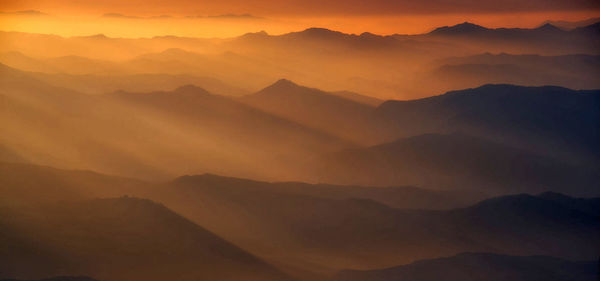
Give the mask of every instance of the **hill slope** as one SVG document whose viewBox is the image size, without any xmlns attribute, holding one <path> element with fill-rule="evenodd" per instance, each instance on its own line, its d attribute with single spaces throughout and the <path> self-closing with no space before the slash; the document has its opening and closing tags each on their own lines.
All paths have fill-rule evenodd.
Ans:
<svg viewBox="0 0 600 281">
<path fill-rule="evenodd" d="M 19 158 L 23 161 L 68 168 L 88 169 L 107 173 L 146 178 L 164 178 L 187 173 L 202 173 L 207 172 L 270 179 L 288 179 L 298 175 L 297 166 L 318 153 L 350 146 L 346 142 L 325 133 L 261 111 L 226 97 L 211 94 L 200 88 L 192 86 L 182 87 L 170 92 L 133 93 L 121 92 L 106 95 L 92 96 L 53 86 L 34 78 L 30 74 L 3 66 L 1 78 L 4 86 L 0 91 L 0 95 L 5 109 L 0 114 L 0 121 L 6 131 L 0 139 L 0 143 L 6 152 L 1 154 L 8 158 Z M 261 162 L 261 167 L 247 164 Z"/>
<path fill-rule="evenodd" d="M 68 274 L 81 274 L 95 276 L 102 280 L 164 280 L 174 278 L 181 280 L 197 280 L 198 278 L 216 280 L 292 280 L 276 269 L 162 206 L 147 200 L 123 197 L 116 199 L 103 199 L 46 205 L 38 207 L 3 210 L 0 218 L 5 234 L 0 242 L 3 248 L 1 270 L 3 277 L 38 278 L 42 276 Z"/>
<path fill-rule="evenodd" d="M 429 133 L 446 133 L 461 132 L 472 135 L 484 137 L 546 155 L 551 154 L 569 161 L 600 161 L 600 124 L 600 91 L 578 91 L 557 87 L 527 87 L 508 85 L 485 85 L 477 88 L 454 91 L 441 95 L 427 98 L 407 101 L 388 101 L 377 108 L 376 122 L 387 124 L 386 132 L 388 141 L 401 137 Z"/>
<path fill-rule="evenodd" d="M 338 136 L 358 142 L 364 142 L 365 135 L 359 132 L 363 131 L 367 125 L 365 122 L 365 116 L 371 112 L 372 107 L 364 104 L 316 89 L 300 86 L 288 80 L 282 79 L 256 93 L 243 97 L 242 101 L 255 107 L 274 114 L 300 123 L 310 127 L 333 133 Z"/>
<path fill-rule="evenodd" d="M 428 134 L 402 139 L 396 141 L 367 148 L 351 149 L 327 155 L 320 159 L 314 165 L 321 181 L 339 183 L 351 183 L 367 185 L 412 185 L 442 188 L 469 188 L 485 190 L 498 193 L 533 192 L 553 191 L 579 195 L 598 195 L 598 190 L 591 188 L 600 182 L 596 168 L 584 166 L 571 165 L 558 160 L 481 138 L 456 133 L 447 135 L 437 134 Z"/>
<path fill-rule="evenodd" d="M 511 256 L 486 253 L 464 253 L 452 257 L 418 261 L 407 265 L 377 270 L 365 271 L 355 271 L 349 270 L 340 272 L 334 279 L 340 281 L 409 281 L 413 280 L 428 281 L 440 280 L 455 281 L 474 281 L 478 280 L 501 281 L 596 281 L 596 262 L 577 262 L 544 256 Z"/>
</svg>

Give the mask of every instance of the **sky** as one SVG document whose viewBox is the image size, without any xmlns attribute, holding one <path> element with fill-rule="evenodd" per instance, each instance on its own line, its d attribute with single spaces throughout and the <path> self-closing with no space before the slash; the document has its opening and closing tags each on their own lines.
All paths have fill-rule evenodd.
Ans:
<svg viewBox="0 0 600 281">
<path fill-rule="evenodd" d="M 560 20 L 575 21 L 600 16 L 600 0 L 500 0 L 491 1 L 473 0 L 439 0 L 421 1 L 399 0 L 255 0 L 209 0 L 131 0 L 127 1 L 117 0 L 0 0 L 0 30 L 55 34 L 64 36 L 87 35 L 100 33 L 113 37 L 148 37 L 160 35 L 170 35 L 200 37 L 230 37 L 249 32 L 266 31 L 271 34 L 277 34 L 300 30 L 310 27 L 323 27 L 349 33 L 370 32 L 380 34 L 412 34 L 426 32 L 436 27 L 455 24 L 467 21 L 490 27 L 534 27 L 546 20 Z"/>
</svg>

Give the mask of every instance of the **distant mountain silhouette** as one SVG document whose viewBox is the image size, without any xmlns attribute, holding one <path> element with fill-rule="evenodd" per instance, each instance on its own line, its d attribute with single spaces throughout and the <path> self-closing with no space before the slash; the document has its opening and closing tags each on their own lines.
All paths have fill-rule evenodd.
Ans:
<svg viewBox="0 0 600 281">
<path fill-rule="evenodd" d="M 574 53 L 580 53 L 585 49 L 590 51 L 599 44 L 597 29 L 593 27 L 598 23 L 576 28 L 572 30 L 564 30 L 555 26 L 550 23 L 546 23 L 539 27 L 530 29 L 522 28 L 487 28 L 466 22 L 458 25 L 437 28 L 424 36 L 437 37 L 450 37 L 459 38 L 471 43 L 483 44 L 490 51 L 498 50 L 498 46 L 504 48 L 504 51 L 517 50 L 520 46 L 532 51 L 528 52 L 545 52 L 557 54 L 556 50 L 561 50 L 557 53 L 563 54 Z M 574 47 L 573 42 L 578 42 L 579 47 Z M 553 44 L 553 46 L 544 46 L 544 44 Z M 595 55 L 599 52 L 593 52 Z"/>
<path fill-rule="evenodd" d="M 346 199 L 357 198 L 373 200 L 396 208 L 417 209 L 447 209 L 467 205 L 483 197 L 485 195 L 465 190 L 449 191 L 441 191 L 429 190 L 408 186 L 387 187 L 347 186 L 324 184 L 310 184 L 299 182 L 264 182 L 238 178 L 226 177 L 208 174 L 203 175 L 185 176 L 176 179 L 172 184 L 188 186 L 192 185 L 196 188 L 200 188 L 208 190 L 215 189 L 232 189 L 239 193 L 248 192 L 270 192 L 281 194 L 299 195 L 331 199 Z"/>
<path fill-rule="evenodd" d="M 233 96 L 240 96 L 248 93 L 248 91 L 230 85 L 215 78 L 204 76 L 197 76 L 186 74 L 170 74 L 158 73 L 128 74 L 124 67 L 114 63 L 98 61 L 91 63 L 74 63 L 74 65 L 64 65 L 57 59 L 35 59 L 18 52 L 0 53 L 0 62 L 8 66 L 25 71 L 31 71 L 31 76 L 54 86 L 72 89 L 86 94 L 102 94 L 118 90 L 135 91 L 171 90 L 180 86 L 188 84 L 193 84 L 206 89 L 210 92 L 217 94 Z M 105 72 L 102 68 L 111 69 Z"/>
<path fill-rule="evenodd" d="M 4 276 L 11 276 L 19 278 L 38 278 L 42 276 L 66 274 L 72 272 L 95 276 L 101 280 L 165 280 L 175 277 L 179 280 L 196 280 L 200 279 L 221 280 L 293 280 L 266 263 L 229 243 L 201 227 L 174 213 L 165 207 L 147 200 L 125 197 L 116 199 L 102 199 L 69 203 L 53 204 L 23 209 L 13 209 L 5 210 L 0 217 L 5 233 L 0 241 L 2 248 L 9 250 L 1 253 L 3 262 L 0 270 Z"/>
<path fill-rule="evenodd" d="M 432 34 L 442 34 L 446 35 L 453 34 L 459 34 L 479 32 L 487 31 L 491 30 L 489 29 L 472 23 L 466 22 L 452 26 L 446 26 L 437 28 L 431 32 L 429 33 Z"/>
<path fill-rule="evenodd" d="M 585 262 L 567 260 L 546 256 L 511 256 L 486 253 L 463 253 L 456 256 L 419 261 L 406 265 L 383 269 L 365 271 L 347 270 L 341 272 L 336 275 L 334 280 L 339 281 L 410 281 L 414 280 L 427 281 L 445 280 L 450 281 L 476 281 L 481 280 L 500 281 L 594 281 L 597 277 L 596 261 Z"/>
<path fill-rule="evenodd" d="M 591 18 L 586 20 L 578 21 L 558 21 L 548 20 L 542 23 L 542 25 L 549 24 L 559 27 L 566 30 L 571 30 L 579 27 L 583 27 L 591 25 L 600 22 L 600 17 L 595 17 L 597 18 Z"/>
<path fill-rule="evenodd" d="M 582 35 L 586 35 L 594 37 L 600 34 L 600 22 L 596 22 L 596 23 L 586 26 L 584 26 L 578 27 L 573 30 L 574 33 L 578 33 Z"/>
<path fill-rule="evenodd" d="M 317 89 L 300 86 L 286 79 L 282 79 L 271 85 L 261 90 L 256 93 L 243 97 L 242 101 L 257 108 L 294 121 L 309 127 L 315 128 L 332 133 L 340 137 L 357 142 L 365 142 L 365 136 L 357 128 L 368 126 L 365 122 L 365 116 L 371 112 L 372 107 L 365 104 L 357 102 L 332 94 Z"/>
<path fill-rule="evenodd" d="M 574 89 L 593 89 L 600 88 L 600 84 L 595 77 L 600 69 L 600 56 L 578 55 L 554 56 L 524 55 L 515 55 L 503 53 L 497 54 L 486 53 L 472 56 L 451 58 L 440 60 L 434 71 L 424 76 L 423 80 L 438 84 L 441 90 L 469 88 L 487 83 L 504 83 L 528 86 L 536 86 L 553 85 L 566 87 Z"/>
<path fill-rule="evenodd" d="M 271 35 L 261 32 L 248 34 L 233 38 L 209 39 L 168 36 L 135 39 L 102 37 L 98 38 L 85 36 L 66 38 L 58 36 L 12 32 L 0 32 L 0 41 L 5 43 L 0 48 L 0 53 L 20 52 L 28 56 L 44 58 L 37 61 L 21 60 L 19 65 L 13 64 L 17 58 L 0 56 L 0 62 L 25 70 L 57 73 L 107 75 L 162 74 L 213 77 L 236 87 L 255 91 L 281 77 L 330 91 L 342 89 L 380 98 L 393 97 L 403 99 L 427 96 L 452 88 L 440 88 L 436 76 L 422 81 L 420 73 L 426 71 L 431 61 L 453 56 L 469 56 L 483 52 L 552 55 L 584 54 L 599 55 L 600 44 L 598 28 L 591 25 L 570 30 L 562 30 L 551 25 L 534 28 L 488 28 L 469 23 L 441 27 L 430 33 L 411 35 L 380 35 L 367 32 L 352 34 L 321 28 L 309 28 L 305 30 L 278 35 Z M 540 72 L 533 75 L 519 75 L 524 85 L 539 85 Z M 571 83 L 557 83 L 563 86 L 578 88 L 590 88 L 580 83 L 577 75 L 572 75 L 575 81 Z M 476 86 L 482 83 L 513 81 L 495 80 L 467 86 Z M 201 84 L 197 84 L 215 93 L 221 93 Z M 562 78 L 558 81 L 566 82 L 569 78 Z M 552 76 L 543 81 L 552 81 Z M 590 74 L 598 76 L 596 70 Z"/>
<path fill-rule="evenodd" d="M 393 142 L 365 148 L 347 150 L 325 156 L 314 163 L 322 181 L 340 183 L 356 183 L 366 185 L 412 185 L 444 188 L 455 188 L 459 187 L 480 188 L 488 191 L 500 193 L 556 191 L 579 195 L 599 195 L 598 190 L 588 188 L 600 182 L 597 169 L 584 166 L 573 166 L 558 160 L 536 154 L 481 138 L 456 133 L 446 135 L 428 134 L 402 139 Z"/>
<path fill-rule="evenodd" d="M 446 26 L 438 28 L 429 33 L 429 35 L 446 36 L 510 36 L 519 37 L 527 34 L 537 36 L 544 34 L 544 35 L 548 35 L 552 33 L 561 34 L 567 34 L 568 32 L 560 29 L 553 25 L 548 23 L 536 28 L 531 29 L 517 28 L 498 28 L 492 29 L 483 27 L 469 22 L 464 23 L 451 26 Z"/>
<path fill-rule="evenodd" d="M 407 101 L 387 101 L 377 108 L 375 124 L 388 124 L 387 132 L 396 132 L 388 137 L 389 141 L 400 137 L 435 132 L 462 132 L 491 139 L 547 155 L 551 155 L 571 161 L 596 162 L 600 159 L 599 145 L 600 141 L 600 96 L 599 90 L 591 91 L 576 91 L 559 87 L 527 87 L 508 85 L 485 85 L 477 88 L 454 91 L 441 95 L 427 98 Z"/>
</svg>

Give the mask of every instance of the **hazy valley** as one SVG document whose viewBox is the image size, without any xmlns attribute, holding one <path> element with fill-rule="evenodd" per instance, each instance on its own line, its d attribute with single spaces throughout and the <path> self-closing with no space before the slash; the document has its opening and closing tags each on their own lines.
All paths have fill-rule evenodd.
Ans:
<svg viewBox="0 0 600 281">
<path fill-rule="evenodd" d="M 529 280 L 578 281 L 597 280 L 600 251 L 600 24 L 597 19 L 577 22 L 549 21 L 534 28 L 489 28 L 469 23 L 440 27 L 424 34 L 351 34 L 318 27 L 275 35 L 260 31 L 229 38 L 198 38 L 171 36 L 140 38 L 115 38 L 102 35 L 69 37 L 1 30 L 0 36 L 0 280 L 88 281 L 195 280 L 328 281 Z"/>
</svg>

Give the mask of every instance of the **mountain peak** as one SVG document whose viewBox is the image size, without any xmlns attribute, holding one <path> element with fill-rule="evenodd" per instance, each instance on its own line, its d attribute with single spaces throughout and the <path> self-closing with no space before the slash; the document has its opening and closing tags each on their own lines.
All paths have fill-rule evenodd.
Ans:
<svg viewBox="0 0 600 281">
<path fill-rule="evenodd" d="M 430 33 L 432 34 L 458 34 L 463 33 L 478 32 L 488 30 L 488 28 L 475 24 L 469 22 L 466 22 L 452 26 L 445 26 L 437 28 Z"/>
<path fill-rule="evenodd" d="M 283 91 L 289 91 L 287 90 L 302 87 L 288 79 L 283 78 L 270 85 L 263 89 L 262 91 L 274 91 L 278 92 Z"/>
<path fill-rule="evenodd" d="M 330 38 L 334 36 L 347 35 L 341 32 L 332 30 L 325 28 L 316 27 L 312 27 L 302 31 L 289 33 L 287 34 L 292 36 L 296 35 L 305 36 L 313 38 L 326 39 Z"/>
<path fill-rule="evenodd" d="M 563 31 L 563 30 L 554 25 L 553 25 L 549 23 L 546 23 L 541 26 L 537 28 L 536 29 L 536 30 L 543 31 Z"/>
<path fill-rule="evenodd" d="M 280 79 L 270 86 L 297 86 L 297 84 L 296 84 L 290 80 L 283 78 L 281 79 Z"/>
<path fill-rule="evenodd" d="M 262 30 L 258 32 L 252 32 L 246 33 L 240 36 L 239 38 L 260 38 L 269 36 L 269 35 L 266 31 Z"/>
<path fill-rule="evenodd" d="M 308 28 L 301 32 L 305 33 L 320 34 L 340 33 L 326 28 L 314 27 L 310 27 L 312 28 Z"/>
<path fill-rule="evenodd" d="M 187 84 L 179 87 L 174 90 L 174 93 L 183 94 L 191 94 L 198 95 L 196 94 L 206 95 L 210 95 L 210 93 L 204 89 L 195 85 L 191 84 Z"/>
</svg>

